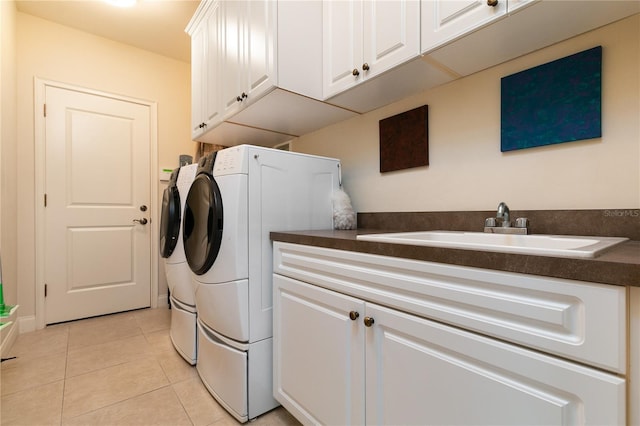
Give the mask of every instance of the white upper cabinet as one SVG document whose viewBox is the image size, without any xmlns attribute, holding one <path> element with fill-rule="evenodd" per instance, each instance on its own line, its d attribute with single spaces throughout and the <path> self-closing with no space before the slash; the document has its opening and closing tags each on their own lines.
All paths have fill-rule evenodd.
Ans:
<svg viewBox="0 0 640 426">
<path fill-rule="evenodd" d="M 323 56 L 324 80 L 323 89 L 324 99 L 328 98 L 409 60 L 418 56 L 420 52 L 420 5 L 417 0 L 371 1 L 354 0 L 344 1 L 325 0 L 323 4 Z"/>
<path fill-rule="evenodd" d="M 276 51 L 277 17 L 277 2 L 266 0 L 232 1 L 221 2 L 224 11 L 223 30 L 224 37 L 222 63 L 222 95 L 225 120 L 233 115 L 245 105 L 251 103 L 277 85 Z"/>
<path fill-rule="evenodd" d="M 495 13 L 486 2 L 472 1 L 423 0 L 422 9 L 422 52 L 427 53 L 429 58 L 440 63 L 461 76 L 468 75 L 567 39 L 634 14 L 640 12 L 640 1 L 591 1 L 587 0 L 565 1 L 543 0 L 498 0 Z M 455 12 L 454 4 L 468 4 L 468 8 Z M 442 12 L 441 2 L 445 4 L 447 12 Z M 489 14 L 483 16 L 482 12 Z"/>
<path fill-rule="evenodd" d="M 364 76 L 358 76 L 363 59 L 363 50 L 362 1 L 357 0 L 345 1 L 329 1 L 323 1 L 323 18 L 324 25 L 323 36 L 324 96 L 329 97 L 333 94 L 340 92 L 360 82 Z"/>
<path fill-rule="evenodd" d="M 640 12 L 640 1 L 468 0 L 204 0 L 186 29 L 192 38 L 192 136 L 194 140 L 228 146 L 243 143 L 271 146 L 397 101 L 420 92 L 501 63 Z"/>
<path fill-rule="evenodd" d="M 294 1 L 254 0 L 204 0 L 186 29 L 192 38 L 192 136 L 194 140 L 228 146 L 245 143 L 257 145 L 272 146 L 356 115 L 353 111 L 322 102 L 322 0 Z"/>
<path fill-rule="evenodd" d="M 421 9 L 422 23 L 421 46 L 422 52 L 428 51 L 449 41 L 468 33 L 472 30 L 487 24 L 507 14 L 507 0 L 422 0 Z"/>
<path fill-rule="evenodd" d="M 244 2 L 223 2 L 219 2 L 220 6 L 223 10 L 222 31 L 223 36 L 219 48 L 222 63 L 221 70 L 221 91 L 224 116 L 228 116 L 239 109 L 242 101 L 246 99 L 246 92 L 247 88 L 243 85 L 244 80 L 242 76 L 244 64 L 244 38 L 243 17 L 241 16 L 245 8 Z M 243 89 L 245 90 L 244 97 L 242 97 Z"/>
<path fill-rule="evenodd" d="M 191 128 L 192 138 L 196 138 L 203 132 L 204 120 L 203 105 L 204 99 L 200 94 L 206 91 L 205 80 L 206 75 L 205 56 L 206 25 L 200 25 L 191 35 L 191 56 L 192 60 L 191 65 L 192 69 L 191 92 L 192 107 L 191 116 Z"/>
<path fill-rule="evenodd" d="M 419 11 L 412 2 L 375 1 L 355 2 L 325 0 L 324 4 L 323 87 L 325 99 L 332 104 L 364 113 L 442 84 L 496 65 L 634 14 L 640 12 L 640 1 L 597 1 L 583 0 L 567 1 L 545 0 L 420 0 Z M 415 32 L 420 41 L 421 57 L 408 48 L 414 35 L 412 28 L 418 15 L 419 30 Z M 362 61 L 357 55 L 362 44 Z M 362 8 L 362 23 L 357 13 Z"/>
<path fill-rule="evenodd" d="M 511 14 L 521 7 L 541 0 L 508 0 L 507 5 L 507 13 Z"/>
<path fill-rule="evenodd" d="M 219 3 L 212 3 L 204 11 L 201 23 L 194 30 L 192 34 L 191 52 L 192 62 L 192 89 L 191 93 L 192 105 L 192 138 L 196 138 L 208 129 L 213 127 L 222 121 L 222 108 L 219 92 L 220 88 L 218 75 L 220 68 L 220 57 L 218 49 L 221 32 L 220 24 L 221 20 Z"/>
</svg>

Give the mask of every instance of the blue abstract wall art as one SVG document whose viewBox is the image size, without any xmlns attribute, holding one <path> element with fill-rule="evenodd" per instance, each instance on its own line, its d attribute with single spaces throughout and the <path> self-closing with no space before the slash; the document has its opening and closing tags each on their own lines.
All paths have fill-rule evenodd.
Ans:
<svg viewBox="0 0 640 426">
<path fill-rule="evenodd" d="M 598 46 L 506 77 L 501 79 L 501 151 L 503 152 L 574 141 L 597 138 L 602 137 L 601 120 L 601 97 L 602 47 Z"/>
</svg>

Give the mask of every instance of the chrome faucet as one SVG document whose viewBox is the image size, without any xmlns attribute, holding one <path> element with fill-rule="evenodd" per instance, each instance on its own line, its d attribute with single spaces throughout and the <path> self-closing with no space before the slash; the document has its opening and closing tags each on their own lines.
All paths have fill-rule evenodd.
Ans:
<svg viewBox="0 0 640 426">
<path fill-rule="evenodd" d="M 515 227 L 511 227 L 510 210 L 506 203 L 500 202 L 497 209 L 496 216 L 487 218 L 485 220 L 484 232 L 490 233 L 511 234 L 529 234 L 529 222 L 527 218 L 522 217 L 516 219 Z M 499 219 L 501 222 L 501 226 L 496 225 Z"/>
<path fill-rule="evenodd" d="M 503 202 L 501 202 L 498 206 L 497 211 L 496 218 L 502 220 L 502 227 L 509 227 L 511 226 L 510 217 L 510 211 L 508 206 Z"/>
</svg>

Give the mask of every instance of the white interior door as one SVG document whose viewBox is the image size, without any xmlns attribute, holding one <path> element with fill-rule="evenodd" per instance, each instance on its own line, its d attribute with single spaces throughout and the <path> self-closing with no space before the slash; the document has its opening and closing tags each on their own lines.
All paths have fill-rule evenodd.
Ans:
<svg viewBox="0 0 640 426">
<path fill-rule="evenodd" d="M 46 107 L 45 130 L 45 182 L 46 204 L 44 216 L 45 240 L 44 278 L 46 283 L 45 316 L 46 324 L 150 306 L 151 288 L 151 225 L 147 223 L 151 212 L 150 169 L 151 114 L 149 106 L 114 98 L 57 87 L 47 86 L 45 90 Z"/>
</svg>

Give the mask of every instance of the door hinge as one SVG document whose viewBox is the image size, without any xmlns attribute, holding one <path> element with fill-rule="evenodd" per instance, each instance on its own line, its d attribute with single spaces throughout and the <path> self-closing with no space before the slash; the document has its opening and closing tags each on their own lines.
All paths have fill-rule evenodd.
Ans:
<svg viewBox="0 0 640 426">
<path fill-rule="evenodd" d="M 47 284 L 45 284 L 44 287 L 44 296 L 46 299 L 47 295 L 48 289 L 47 287 Z"/>
<path fill-rule="evenodd" d="M 46 104 L 47 103 L 43 104 L 43 114 L 45 118 L 47 115 Z"/>
<path fill-rule="evenodd" d="M 44 207 L 48 206 L 47 205 L 47 195 L 45 192 L 44 197 Z"/>
</svg>

